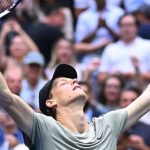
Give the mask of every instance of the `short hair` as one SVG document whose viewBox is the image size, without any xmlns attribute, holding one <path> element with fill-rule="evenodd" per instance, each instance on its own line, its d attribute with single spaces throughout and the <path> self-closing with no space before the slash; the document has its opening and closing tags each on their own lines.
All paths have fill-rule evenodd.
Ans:
<svg viewBox="0 0 150 150">
<path fill-rule="evenodd" d="M 136 14 L 143 14 L 149 21 L 150 19 L 150 5 L 145 5 L 147 4 L 144 5 L 137 10 Z"/>
<path fill-rule="evenodd" d="M 131 91 L 137 94 L 137 96 L 140 96 L 142 92 L 141 89 L 136 86 L 131 85 L 126 87 L 122 90 L 122 92 L 127 91 Z"/>
<path fill-rule="evenodd" d="M 138 27 L 139 26 L 139 22 L 137 18 L 136 18 L 134 14 L 128 13 L 126 13 L 122 16 L 121 16 L 118 22 L 118 25 L 121 26 L 121 23 L 123 19 L 127 16 L 132 16 L 133 17 L 135 21 L 135 25 Z"/>
<path fill-rule="evenodd" d="M 53 13 L 54 12 L 56 12 L 60 10 L 60 6 L 56 4 L 53 4 L 49 5 L 44 8 L 43 9 L 44 14 L 47 16 Z"/>
</svg>

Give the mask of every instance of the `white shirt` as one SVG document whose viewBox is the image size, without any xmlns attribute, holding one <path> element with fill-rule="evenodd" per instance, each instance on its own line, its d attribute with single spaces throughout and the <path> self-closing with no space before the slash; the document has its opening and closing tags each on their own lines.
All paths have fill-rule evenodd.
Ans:
<svg viewBox="0 0 150 150">
<path fill-rule="evenodd" d="M 18 145 L 14 148 L 12 149 L 15 150 L 29 150 L 28 147 L 27 148 L 24 144 L 20 144 Z"/>
<path fill-rule="evenodd" d="M 112 73 L 116 72 L 127 73 L 134 73 L 135 71 L 131 61 L 131 56 L 136 56 L 139 60 L 140 66 L 140 71 L 143 73 L 149 72 L 150 70 L 150 41 L 137 37 L 133 42 L 127 45 L 122 41 L 119 41 L 115 43 L 108 45 L 104 51 L 103 55 L 102 56 L 102 62 L 100 68 L 99 67 L 100 72 L 107 72 Z"/>
<path fill-rule="evenodd" d="M 124 11 L 123 10 L 118 8 L 114 6 L 115 7 L 107 7 L 104 12 L 99 12 L 95 10 L 88 10 L 82 13 L 81 14 L 78 19 L 75 36 L 76 40 L 76 42 L 81 42 L 88 34 L 93 32 L 97 28 L 99 21 L 100 17 L 105 19 L 105 20 L 107 24 L 113 31 L 117 32 L 119 31 L 118 22 L 119 18 L 124 14 Z M 95 37 L 92 42 L 93 43 L 95 44 L 103 42 L 103 40 L 107 38 L 108 39 L 112 39 L 112 37 L 108 30 L 104 27 L 100 27 L 97 32 Z"/>
<path fill-rule="evenodd" d="M 26 79 L 25 78 L 22 82 L 22 89 L 20 95 L 25 101 L 27 103 L 33 105 L 37 110 L 39 107 L 39 92 L 42 87 L 43 87 L 46 82 L 46 80 L 45 80 L 41 78 L 40 78 L 38 83 L 34 89 L 33 90 Z"/>
<path fill-rule="evenodd" d="M 145 4 L 148 5 L 150 5 L 150 0 L 124 0 L 124 3 L 126 11 L 131 13 L 132 12 L 136 11 L 142 6 Z"/>
</svg>

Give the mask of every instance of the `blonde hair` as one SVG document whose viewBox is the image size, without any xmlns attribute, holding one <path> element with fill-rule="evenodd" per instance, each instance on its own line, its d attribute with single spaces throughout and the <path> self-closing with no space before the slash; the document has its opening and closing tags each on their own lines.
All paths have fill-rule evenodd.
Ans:
<svg viewBox="0 0 150 150">
<path fill-rule="evenodd" d="M 74 66 L 75 66 L 76 62 L 76 55 L 74 49 L 74 45 L 72 41 L 66 38 L 62 37 L 63 38 L 58 39 L 56 43 L 54 45 L 52 49 L 51 60 L 48 64 L 48 68 L 53 69 L 55 66 L 59 64 L 59 62 L 56 55 L 56 51 L 58 43 L 63 40 L 69 42 L 71 45 L 73 52 L 71 60 L 68 64 Z"/>
</svg>

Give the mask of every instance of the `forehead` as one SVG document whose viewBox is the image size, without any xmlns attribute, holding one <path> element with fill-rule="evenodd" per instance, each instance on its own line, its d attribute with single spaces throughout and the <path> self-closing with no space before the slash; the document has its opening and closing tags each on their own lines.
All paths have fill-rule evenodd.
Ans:
<svg viewBox="0 0 150 150">
<path fill-rule="evenodd" d="M 124 16 L 121 20 L 121 24 L 128 23 L 135 23 L 135 19 L 134 16 L 130 15 L 126 16 Z"/>
<path fill-rule="evenodd" d="M 59 84 L 58 83 L 62 82 L 63 81 L 68 82 L 74 79 L 63 77 L 58 77 L 60 78 L 56 78 L 53 82 L 53 83 L 55 86 Z"/>
</svg>

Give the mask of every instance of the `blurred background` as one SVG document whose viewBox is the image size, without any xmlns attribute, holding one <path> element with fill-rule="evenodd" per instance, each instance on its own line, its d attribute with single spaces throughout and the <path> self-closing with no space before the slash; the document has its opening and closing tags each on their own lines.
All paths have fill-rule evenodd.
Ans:
<svg viewBox="0 0 150 150">
<path fill-rule="evenodd" d="M 85 113 L 88 121 L 91 121 L 93 117 L 97 117 L 110 111 L 126 107 L 140 95 L 150 81 L 150 0 L 22 0 L 18 7 L 10 14 L 0 19 L 0 70 L 3 74 L 10 89 L 13 93 L 18 95 L 32 107 L 35 111 L 39 112 L 38 94 L 41 87 L 45 84 L 47 80 L 51 79 L 55 66 L 61 63 L 69 64 L 76 68 L 78 75 L 78 82 L 87 94 L 87 101 L 84 108 Z M 150 112 L 139 120 L 135 125 L 125 132 L 121 134 L 118 143 L 118 150 L 150 150 Z M 22 133 L 10 116 L 0 107 L 0 150 L 29 150 L 25 145 Z"/>
</svg>

